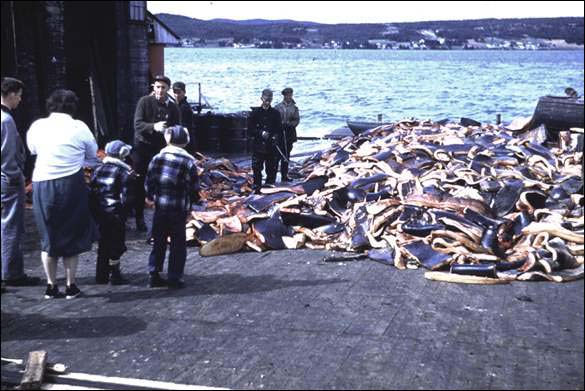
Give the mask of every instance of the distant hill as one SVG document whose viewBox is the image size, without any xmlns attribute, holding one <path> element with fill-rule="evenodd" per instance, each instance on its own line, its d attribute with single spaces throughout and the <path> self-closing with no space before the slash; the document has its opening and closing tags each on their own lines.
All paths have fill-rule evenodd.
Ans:
<svg viewBox="0 0 585 391">
<path fill-rule="evenodd" d="M 311 22 L 301 22 L 287 19 L 275 20 L 256 19 L 242 20 L 241 21 L 228 19 L 213 19 L 208 22 L 225 23 L 232 23 L 240 25 L 262 25 L 278 23 L 279 24 L 297 24 L 301 23 L 301 24 L 310 26 L 319 25 L 319 23 Z"/>
<path fill-rule="evenodd" d="M 405 23 L 325 24 L 287 20 L 268 20 L 258 19 L 239 21 L 227 19 L 217 19 L 208 21 L 164 13 L 156 15 L 182 38 L 204 46 L 207 42 L 215 40 L 224 40 L 226 44 L 254 44 L 259 47 L 263 44 L 267 44 L 271 47 L 320 47 L 334 45 L 341 47 L 378 48 L 382 45 L 407 45 L 403 48 L 420 47 L 434 49 L 447 49 L 460 47 L 473 48 L 481 48 L 483 44 L 488 48 L 525 48 L 531 44 L 536 48 L 563 47 L 564 43 L 575 46 L 584 44 L 584 18 L 575 17 L 520 19 L 491 19 L 452 21 L 438 21 Z"/>
</svg>

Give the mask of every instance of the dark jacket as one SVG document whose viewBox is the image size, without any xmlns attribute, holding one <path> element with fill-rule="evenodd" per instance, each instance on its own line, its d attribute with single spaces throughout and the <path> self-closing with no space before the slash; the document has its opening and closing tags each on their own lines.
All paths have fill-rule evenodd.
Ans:
<svg viewBox="0 0 585 391">
<path fill-rule="evenodd" d="M 186 96 L 182 101 L 178 102 L 178 106 L 180 113 L 181 125 L 189 130 L 190 142 L 185 148 L 189 153 L 193 154 L 195 151 L 195 136 L 193 126 L 193 113 L 192 109 L 187 100 Z"/>
<path fill-rule="evenodd" d="M 176 104 L 169 100 L 165 103 L 160 103 L 152 94 L 141 98 L 137 105 L 134 117 L 134 126 L 135 130 L 134 141 L 134 149 L 149 150 L 151 155 L 158 153 L 163 148 L 167 145 L 162 133 L 154 131 L 154 123 L 161 121 L 166 121 L 168 127 L 175 125 L 180 124 L 180 115 L 179 110 Z"/>
<path fill-rule="evenodd" d="M 193 113 L 192 109 L 187 100 L 186 96 L 185 99 L 179 102 L 177 102 L 180 113 L 181 123 L 182 126 L 185 127 L 190 130 L 192 128 L 193 122 Z"/>
<path fill-rule="evenodd" d="M 281 144 L 282 140 L 282 123 L 280 114 L 276 109 L 269 107 L 266 111 L 261 107 L 253 107 L 248 122 L 248 132 L 254 143 L 254 153 L 261 153 L 276 154 L 277 152 L 274 146 L 275 143 Z M 269 132 L 269 136 L 267 140 L 262 137 L 263 131 Z"/>
</svg>

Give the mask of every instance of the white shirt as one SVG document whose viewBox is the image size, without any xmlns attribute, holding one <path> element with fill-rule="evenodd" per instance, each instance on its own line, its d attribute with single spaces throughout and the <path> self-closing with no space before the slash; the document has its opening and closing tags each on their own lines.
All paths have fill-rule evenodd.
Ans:
<svg viewBox="0 0 585 391">
<path fill-rule="evenodd" d="M 73 119 L 70 115 L 62 113 L 51 113 L 48 117 L 37 120 L 31 126 L 27 134 L 27 144 L 32 154 L 37 156 L 32 178 L 33 182 L 51 180 L 68 176 L 76 173 L 83 167 L 86 160 L 90 161 L 95 160 L 97 149 L 95 138 L 87 126 L 81 121 Z"/>
</svg>

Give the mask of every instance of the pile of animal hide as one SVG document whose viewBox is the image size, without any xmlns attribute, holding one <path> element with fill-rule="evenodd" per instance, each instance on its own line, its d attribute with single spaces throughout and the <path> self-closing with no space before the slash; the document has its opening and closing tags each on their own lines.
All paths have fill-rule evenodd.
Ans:
<svg viewBox="0 0 585 391">
<path fill-rule="evenodd" d="M 370 259 L 389 264 L 399 269 L 423 267 L 430 271 L 425 277 L 448 281 L 490 283 L 539 279 L 559 282 L 582 278 L 584 254 L 583 154 L 566 145 L 551 148 L 543 146 L 543 128 L 523 133 L 516 133 L 494 125 L 472 126 L 413 121 L 404 121 L 379 127 L 358 136 L 341 140 L 328 149 L 315 154 L 293 168 L 291 176 L 297 180 L 288 186 L 262 189 L 262 194 L 251 194 L 251 175 L 225 159 L 211 159 L 199 154 L 203 204 L 194 210 L 187 225 L 188 239 L 201 246 L 201 255 L 208 256 L 250 249 L 256 251 L 307 248 L 355 253 L 351 255 L 333 255 L 325 260 Z"/>
</svg>

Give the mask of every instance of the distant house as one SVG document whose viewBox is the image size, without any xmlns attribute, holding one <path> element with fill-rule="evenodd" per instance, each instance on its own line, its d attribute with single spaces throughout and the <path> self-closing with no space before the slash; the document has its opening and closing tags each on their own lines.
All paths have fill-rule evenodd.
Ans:
<svg viewBox="0 0 585 391">
<path fill-rule="evenodd" d="M 16 113 L 19 129 L 25 131 L 33 120 L 46 115 L 44 102 L 50 93 L 57 88 L 67 88 L 76 92 L 80 100 L 78 118 L 84 121 L 94 133 L 101 147 L 110 139 L 121 138 L 128 142 L 133 142 L 133 115 L 138 98 L 148 93 L 152 73 L 164 70 L 162 55 L 164 45 L 178 45 L 180 38 L 145 9 L 147 1 L 4 1 L 1 3 L 2 31 L 2 76 L 11 76 L 21 79 L 25 84 L 23 100 Z"/>
</svg>

